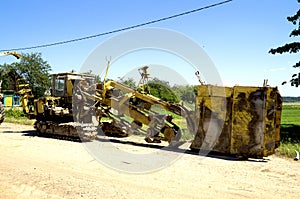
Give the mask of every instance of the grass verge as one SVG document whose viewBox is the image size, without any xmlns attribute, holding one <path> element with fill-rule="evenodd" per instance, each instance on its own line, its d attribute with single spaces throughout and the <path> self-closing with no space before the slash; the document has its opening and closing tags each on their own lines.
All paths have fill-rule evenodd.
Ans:
<svg viewBox="0 0 300 199">
<path fill-rule="evenodd" d="M 5 117 L 4 122 L 13 123 L 23 124 L 28 125 L 33 125 L 35 121 L 36 120 L 31 120 L 27 118 L 26 114 L 23 113 L 22 109 L 16 108 L 9 108 L 5 110 Z"/>
<path fill-rule="evenodd" d="M 295 157 L 296 153 L 295 154 L 295 150 L 300 151 L 300 103 L 286 103 L 284 104 L 283 105 L 282 114 L 281 127 L 281 131 L 280 135 L 281 137 L 281 141 L 280 146 L 278 150 L 279 155 L 283 155 L 289 157 Z"/>
</svg>

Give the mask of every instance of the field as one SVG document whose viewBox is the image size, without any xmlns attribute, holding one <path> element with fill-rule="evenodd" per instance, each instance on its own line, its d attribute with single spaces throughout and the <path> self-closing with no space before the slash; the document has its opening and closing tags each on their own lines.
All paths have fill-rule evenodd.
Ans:
<svg viewBox="0 0 300 199">
<path fill-rule="evenodd" d="M 295 153 L 294 149 L 300 151 L 300 102 L 296 102 L 298 103 L 285 103 L 284 102 L 282 111 L 281 130 L 281 143 L 280 147 L 278 151 L 280 155 L 284 155 L 290 157 L 295 157 Z"/>
</svg>

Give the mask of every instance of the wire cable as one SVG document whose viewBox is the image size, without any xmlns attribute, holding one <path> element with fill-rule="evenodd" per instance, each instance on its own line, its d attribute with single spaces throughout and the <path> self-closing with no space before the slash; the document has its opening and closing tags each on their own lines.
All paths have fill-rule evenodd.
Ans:
<svg viewBox="0 0 300 199">
<path fill-rule="evenodd" d="M 213 4 L 203 7 L 184 12 L 166 17 L 142 23 L 131 26 L 126 27 L 114 30 L 101 33 L 84 37 L 68 40 L 62 41 L 46 44 L 39 45 L 28 47 L 24 47 L 8 49 L 1 49 L 0 52 L 5 51 L 13 51 L 28 50 L 32 49 L 50 47 L 52 46 L 65 44 L 78 41 L 90 39 L 102 36 L 120 32 L 133 29 L 152 24 L 171 19 L 190 14 L 204 10 L 218 6 L 219 6 L 230 2 L 234 0 L 228 0 Z"/>
</svg>

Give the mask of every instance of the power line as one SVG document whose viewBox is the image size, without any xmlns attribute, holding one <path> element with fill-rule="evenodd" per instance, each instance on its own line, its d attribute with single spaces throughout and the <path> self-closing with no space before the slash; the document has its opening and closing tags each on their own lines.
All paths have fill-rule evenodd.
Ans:
<svg viewBox="0 0 300 199">
<path fill-rule="evenodd" d="M 182 16 L 190 14 L 204 10 L 214 7 L 222 5 L 230 2 L 234 0 L 227 0 L 217 3 L 213 4 L 203 7 L 184 12 L 166 17 L 155 20 L 150 21 L 143 23 L 114 30 L 101 33 L 84 37 L 68 40 L 62 41 L 46 44 L 38 45 L 29 47 L 25 47 L 8 49 L 4 49 L 0 50 L 0 52 L 5 51 L 13 51 L 28 50 L 30 49 L 43 48 L 58 45 L 66 44 L 68 43 L 80 41 L 102 36 L 120 32 L 136 28 L 164 21 Z"/>
</svg>

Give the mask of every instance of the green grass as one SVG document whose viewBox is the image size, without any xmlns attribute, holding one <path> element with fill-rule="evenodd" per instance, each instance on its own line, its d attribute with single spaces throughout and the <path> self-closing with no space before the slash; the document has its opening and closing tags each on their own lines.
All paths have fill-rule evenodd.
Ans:
<svg viewBox="0 0 300 199">
<path fill-rule="evenodd" d="M 298 102 L 296 103 L 284 103 L 283 105 L 281 123 L 281 134 L 280 132 L 281 139 L 281 143 L 278 151 L 280 155 L 283 155 L 289 157 L 295 157 L 295 153 L 294 149 L 300 151 L 300 103 Z"/>
<path fill-rule="evenodd" d="M 282 113 L 282 117 L 281 124 L 289 124 L 300 125 L 300 103 L 285 103 L 283 104 Z"/>
<path fill-rule="evenodd" d="M 36 120 L 31 120 L 27 118 L 20 118 L 6 117 L 4 121 L 4 122 L 11 123 L 23 124 L 28 125 L 33 125 L 35 121 Z"/>
<path fill-rule="evenodd" d="M 6 108 L 5 111 L 5 117 L 4 122 L 13 123 L 24 124 L 29 125 L 33 125 L 35 121 L 36 120 L 31 120 L 27 118 L 26 114 L 23 113 L 22 109 L 21 109 L 17 107 L 15 108 Z"/>
</svg>

